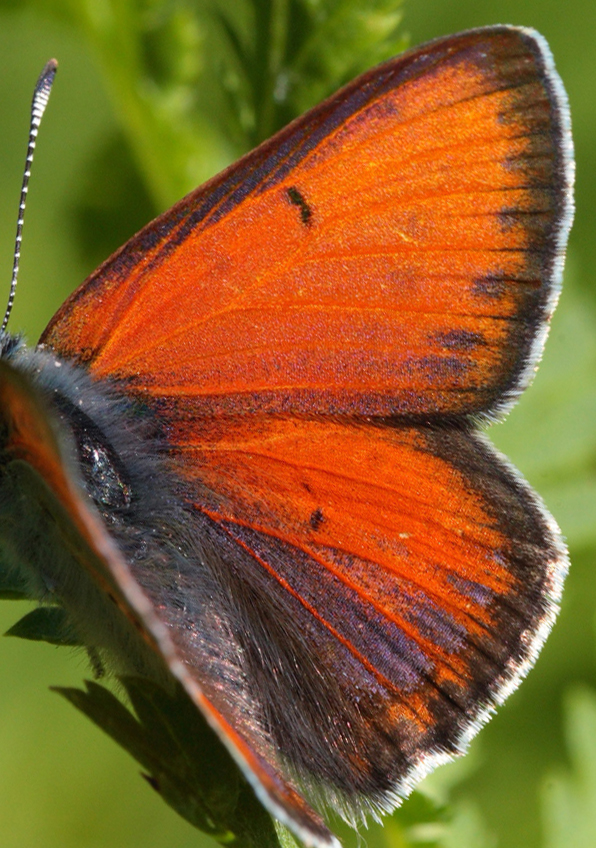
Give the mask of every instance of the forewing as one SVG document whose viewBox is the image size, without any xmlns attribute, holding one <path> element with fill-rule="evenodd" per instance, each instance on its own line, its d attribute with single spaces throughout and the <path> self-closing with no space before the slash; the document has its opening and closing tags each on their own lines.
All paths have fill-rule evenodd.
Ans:
<svg viewBox="0 0 596 848">
<path fill-rule="evenodd" d="M 131 391 L 165 405 L 182 397 L 193 414 L 233 414 L 250 410 L 384 416 L 487 413 L 505 405 L 524 384 L 540 354 L 545 328 L 556 298 L 561 258 L 570 222 L 571 147 L 566 100 L 545 42 L 535 32 L 496 26 L 446 38 L 407 53 L 361 77 L 185 199 L 138 234 L 80 287 L 50 323 L 41 340 L 63 356 L 87 362 L 95 376 L 123 379 Z"/>
<path fill-rule="evenodd" d="M 312 789 L 352 815 L 373 808 L 391 808 L 418 778 L 451 753 L 460 752 L 494 707 L 515 686 L 532 663 L 553 620 L 567 561 L 556 525 L 520 476 L 479 436 L 464 430 L 375 426 L 268 416 L 247 421 L 243 417 L 190 428 L 186 421 L 174 422 L 170 433 L 193 507 L 208 520 L 205 538 L 214 540 L 238 643 L 233 657 L 243 665 L 243 697 L 224 687 L 212 694 L 213 681 L 201 683 L 218 709 L 250 744 L 292 781 Z M 185 647 L 189 628 L 176 627 L 173 638 L 191 666 L 194 657 Z"/>
</svg>

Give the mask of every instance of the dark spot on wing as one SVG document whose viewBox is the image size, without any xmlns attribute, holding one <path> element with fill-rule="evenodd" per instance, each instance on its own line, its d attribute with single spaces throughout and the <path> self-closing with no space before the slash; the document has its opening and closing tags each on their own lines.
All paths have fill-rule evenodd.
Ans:
<svg viewBox="0 0 596 848">
<path fill-rule="evenodd" d="M 311 527 L 314 531 L 318 530 L 325 519 L 323 513 L 321 509 L 316 509 L 311 515 L 309 521 Z"/>
<path fill-rule="evenodd" d="M 312 210 L 302 194 L 295 186 L 293 186 L 287 189 L 287 196 L 291 203 L 299 208 L 301 220 L 303 224 L 308 225 L 312 222 Z"/>
</svg>

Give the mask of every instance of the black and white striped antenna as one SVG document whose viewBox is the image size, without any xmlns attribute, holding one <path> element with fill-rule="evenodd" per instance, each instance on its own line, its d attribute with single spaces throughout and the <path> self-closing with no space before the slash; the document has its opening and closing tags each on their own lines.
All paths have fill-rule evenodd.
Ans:
<svg viewBox="0 0 596 848">
<path fill-rule="evenodd" d="M 12 276 L 8 302 L 0 332 L 3 333 L 7 325 L 14 301 L 20 260 L 24 214 L 32 162 L 34 154 L 39 126 L 47 104 L 58 65 L 56 59 L 51 59 L 45 66 L 40 75 L 35 87 L 32 100 L 29 139 L 21 191 L 14 254 Z"/>
</svg>

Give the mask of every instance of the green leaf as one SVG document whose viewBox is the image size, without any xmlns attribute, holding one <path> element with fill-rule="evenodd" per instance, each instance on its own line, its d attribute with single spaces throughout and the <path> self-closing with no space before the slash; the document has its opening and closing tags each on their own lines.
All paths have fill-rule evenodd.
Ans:
<svg viewBox="0 0 596 848">
<path fill-rule="evenodd" d="M 0 561 L 0 599 L 5 600 L 29 600 L 30 596 L 26 582 L 19 572 L 13 569 L 3 569 Z"/>
<path fill-rule="evenodd" d="M 36 641 L 45 641 L 51 644 L 61 646 L 73 646 L 82 644 L 73 632 L 67 614 L 61 607 L 53 606 L 36 608 L 23 617 L 7 631 L 5 635 Z"/>
<path fill-rule="evenodd" d="M 86 691 L 73 688 L 59 688 L 55 689 L 103 730 L 141 764 L 149 783 L 167 803 L 192 824 L 224 845 L 233 845 L 237 848 L 290 848 L 294 842 L 282 827 L 277 834 L 272 820 L 256 798 L 252 789 L 216 735 L 207 724 L 194 704 L 178 684 L 169 692 L 149 680 L 129 677 L 119 679 L 134 709 L 134 714 L 108 689 L 93 682 L 86 682 Z"/>
</svg>

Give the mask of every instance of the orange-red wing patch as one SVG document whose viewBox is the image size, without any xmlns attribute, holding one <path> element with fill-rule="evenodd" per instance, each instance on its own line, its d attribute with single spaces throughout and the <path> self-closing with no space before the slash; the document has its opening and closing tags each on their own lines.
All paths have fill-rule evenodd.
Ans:
<svg viewBox="0 0 596 848">
<path fill-rule="evenodd" d="M 557 533 L 528 487 L 480 437 L 458 429 L 396 428 L 291 418 L 238 418 L 190 427 L 187 420 L 170 421 L 169 436 L 189 500 L 205 521 L 204 550 L 217 550 L 231 603 L 237 604 L 247 625 L 234 635 L 242 648 L 234 653 L 244 669 L 234 697 L 209 677 L 207 658 L 195 659 L 193 627 L 174 627 L 172 637 L 212 703 L 267 761 L 276 762 L 289 781 L 297 773 L 304 786 L 312 779 L 333 797 L 349 799 L 352 808 L 388 804 L 439 757 L 458 750 L 507 689 L 519 679 L 538 648 L 560 587 L 562 551 Z M 189 613 L 171 610 L 172 622 Z"/>
<path fill-rule="evenodd" d="M 137 235 L 82 285 L 53 319 L 41 340 L 61 355 L 88 363 L 96 377 L 119 378 L 135 394 L 164 401 L 183 399 L 195 414 L 218 415 L 257 410 L 362 415 L 465 415 L 493 410 L 516 394 L 538 354 L 534 343 L 552 307 L 561 228 L 567 210 L 564 138 L 558 93 L 539 42 L 522 30 L 495 28 L 447 38 L 406 54 L 366 74 L 185 199 Z"/>
</svg>

